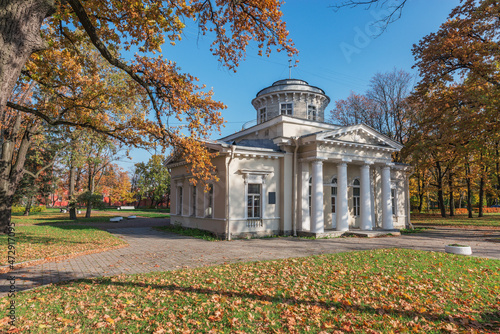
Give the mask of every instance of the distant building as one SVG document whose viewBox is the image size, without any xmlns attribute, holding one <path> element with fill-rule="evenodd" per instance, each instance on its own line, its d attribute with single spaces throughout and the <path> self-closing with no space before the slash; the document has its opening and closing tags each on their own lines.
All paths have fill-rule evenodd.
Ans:
<svg viewBox="0 0 500 334">
<path fill-rule="evenodd" d="M 221 139 L 207 142 L 207 148 L 220 153 L 213 161 L 220 181 L 210 185 L 210 192 L 204 192 L 201 186 L 196 187 L 190 184 L 185 162 L 171 159 L 166 163 L 171 172 L 171 222 L 184 226 L 211 231 L 219 235 L 238 237 L 269 235 L 311 234 L 318 235 L 330 230 L 344 231 L 356 229 L 361 230 L 389 230 L 403 228 L 409 218 L 409 192 L 408 177 L 411 167 L 407 165 L 391 163 L 391 154 L 401 150 L 403 146 L 368 126 L 361 124 L 347 127 L 324 123 L 324 111 L 330 100 L 322 89 L 312 86 L 303 80 L 285 79 L 276 82 L 259 92 L 252 103 L 257 113 L 257 125 Z"/>
</svg>

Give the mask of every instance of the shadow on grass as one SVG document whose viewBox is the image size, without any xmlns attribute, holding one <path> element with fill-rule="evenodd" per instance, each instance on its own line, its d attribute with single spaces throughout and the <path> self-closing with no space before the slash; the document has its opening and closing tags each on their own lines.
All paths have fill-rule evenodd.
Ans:
<svg viewBox="0 0 500 334">
<path fill-rule="evenodd" d="M 484 312 L 479 315 L 481 321 L 476 320 L 463 322 L 460 318 L 453 318 L 447 315 L 438 315 L 427 312 L 409 311 L 396 309 L 376 308 L 364 305 L 356 305 L 333 301 L 311 301 L 294 298 L 285 298 L 254 293 L 229 291 L 204 288 L 185 287 L 171 284 L 165 285 L 152 284 L 128 282 L 113 282 L 111 278 L 104 277 L 93 279 L 80 279 L 75 281 L 92 284 L 121 286 L 124 287 L 150 287 L 155 289 L 166 290 L 174 292 L 188 292 L 206 296 L 217 295 L 262 301 L 276 303 L 285 303 L 289 305 L 295 305 L 318 306 L 322 308 L 326 311 L 331 312 L 331 308 L 342 309 L 348 312 L 359 312 L 374 315 L 391 315 L 405 317 L 412 319 L 418 316 L 424 318 L 428 321 L 436 321 L 446 323 L 452 323 L 466 329 L 472 329 L 477 331 L 479 329 L 489 330 L 494 329 L 500 329 L 500 312 Z M 60 283 L 57 285 L 62 285 L 65 283 Z"/>
</svg>

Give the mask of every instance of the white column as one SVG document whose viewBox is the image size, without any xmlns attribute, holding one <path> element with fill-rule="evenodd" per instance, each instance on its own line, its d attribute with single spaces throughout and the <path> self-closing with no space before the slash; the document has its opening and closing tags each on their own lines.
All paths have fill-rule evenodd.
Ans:
<svg viewBox="0 0 500 334">
<path fill-rule="evenodd" d="M 262 176 L 261 193 L 261 218 L 266 218 L 266 211 L 267 193 L 267 188 L 265 183 L 267 174 Z"/>
<path fill-rule="evenodd" d="M 301 171 L 300 186 L 298 202 L 300 206 L 299 209 L 300 214 L 300 218 L 298 224 L 298 231 L 310 231 L 310 218 L 308 197 L 309 195 L 309 177 L 310 179 L 309 170 L 309 162 L 301 162 Z"/>
<path fill-rule="evenodd" d="M 348 197 L 347 174 L 347 163 L 343 162 L 337 165 L 337 198 L 336 219 L 337 231 L 346 231 L 349 229 L 348 222 Z"/>
<path fill-rule="evenodd" d="M 361 172 L 360 187 L 360 215 L 361 221 L 360 226 L 361 230 L 372 230 L 372 213 L 370 185 L 371 185 L 370 178 L 370 167 L 367 163 L 360 168 Z"/>
<path fill-rule="evenodd" d="M 323 200 L 323 161 L 317 160 L 312 162 L 312 188 L 311 219 L 311 233 L 324 233 L 324 223 Z"/>
<path fill-rule="evenodd" d="M 386 166 L 382 168 L 382 177 L 381 181 L 382 193 L 382 229 L 387 230 L 393 229 L 392 205 L 391 200 L 390 166 Z"/>
</svg>

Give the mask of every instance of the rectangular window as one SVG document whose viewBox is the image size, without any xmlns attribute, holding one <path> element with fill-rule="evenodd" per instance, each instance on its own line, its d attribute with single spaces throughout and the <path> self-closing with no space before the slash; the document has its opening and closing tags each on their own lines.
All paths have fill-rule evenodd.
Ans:
<svg viewBox="0 0 500 334">
<path fill-rule="evenodd" d="M 337 188 L 336 186 L 332 186 L 331 189 L 331 211 L 332 213 L 336 213 L 336 202 Z"/>
<path fill-rule="evenodd" d="M 192 188 L 192 211 L 191 215 L 194 216 L 196 216 L 196 208 L 197 194 L 197 188 L 198 187 L 194 186 Z"/>
<path fill-rule="evenodd" d="M 182 215 L 183 199 L 183 189 L 182 187 L 178 187 L 178 206 L 177 211 L 178 215 Z"/>
<path fill-rule="evenodd" d="M 267 120 L 267 114 L 265 106 L 264 108 L 260 108 L 259 111 L 259 123 L 266 122 Z"/>
<path fill-rule="evenodd" d="M 291 103 L 281 103 L 280 108 L 280 114 L 283 115 L 287 115 L 291 116 L 293 113 L 293 104 Z"/>
<path fill-rule="evenodd" d="M 259 184 L 248 184 L 247 210 L 247 217 L 250 218 L 260 218 L 261 216 L 261 185 Z"/>
<path fill-rule="evenodd" d="M 391 188 L 391 196 L 392 210 L 392 214 L 395 215 L 396 215 L 396 190 L 393 188 Z"/>
<path fill-rule="evenodd" d="M 353 204 L 354 214 L 355 216 L 359 216 L 360 214 L 360 188 L 358 187 L 353 187 Z"/>
<path fill-rule="evenodd" d="M 209 189 L 207 193 L 207 205 L 205 211 L 205 216 L 208 218 L 212 218 L 213 216 L 213 186 L 211 183 L 209 186 Z"/>
<path fill-rule="evenodd" d="M 307 115 L 309 120 L 317 120 L 317 110 L 316 106 L 312 105 L 308 105 Z"/>
</svg>

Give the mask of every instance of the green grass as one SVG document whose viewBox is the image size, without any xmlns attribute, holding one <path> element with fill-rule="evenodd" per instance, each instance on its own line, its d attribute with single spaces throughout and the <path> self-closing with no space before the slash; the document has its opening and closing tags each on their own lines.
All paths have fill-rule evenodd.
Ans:
<svg viewBox="0 0 500 334">
<path fill-rule="evenodd" d="M 401 234 L 411 234 L 420 233 L 425 231 L 429 229 L 429 227 L 425 227 L 420 226 L 422 227 L 414 227 L 414 229 L 408 229 L 404 228 L 400 230 Z"/>
<path fill-rule="evenodd" d="M 115 237 L 109 233 L 93 227 L 93 223 L 109 222 L 110 217 L 123 216 L 135 215 L 144 217 L 163 218 L 168 218 L 170 214 L 146 209 L 146 211 L 138 210 L 92 210 L 92 218 L 85 218 L 85 210 L 81 209 L 82 213 L 77 215 L 77 220 L 69 220 L 69 213 L 60 213 L 59 208 L 50 208 L 43 212 L 32 213 L 28 216 L 24 216 L 20 213 L 12 214 L 12 221 L 15 225 L 16 249 L 15 261 L 16 263 L 84 252 L 114 247 L 127 244 L 122 240 Z M 0 236 L 0 245 L 8 245 L 7 236 Z M 0 258 L 0 265 L 6 265 L 8 259 L 6 254 Z"/>
<path fill-rule="evenodd" d="M 470 218 L 466 215 L 457 215 L 453 217 L 449 217 L 444 218 L 439 215 L 435 214 L 419 214 L 411 216 L 412 223 L 417 226 L 429 225 L 442 226 L 453 226 L 457 227 L 466 226 L 483 226 L 496 227 L 500 228 L 500 214 L 496 213 L 485 213 L 484 217 L 478 218 L 476 214 L 474 218 Z"/>
<path fill-rule="evenodd" d="M 17 328 L 20 332 L 39 333 L 165 333 L 171 331 L 175 333 L 276 333 L 361 332 L 367 333 L 410 332 L 428 333 L 459 332 L 492 333 L 500 329 L 500 305 L 499 288 L 500 261 L 438 253 L 398 249 L 331 254 L 302 258 L 226 265 L 151 274 L 82 280 L 18 293 L 16 298 Z M 0 302 L 0 307 L 6 309 L 10 300 L 4 297 Z"/>
<path fill-rule="evenodd" d="M 124 241 L 104 231 L 87 226 L 65 224 L 60 226 L 42 225 L 15 226 L 15 263 L 48 258 L 58 256 L 74 254 L 89 251 L 114 247 L 127 244 Z M 7 247 L 5 246 L 5 253 L 0 259 L 0 265 L 7 265 Z M 0 245 L 7 245 L 8 241 L 6 235 L 0 235 Z"/>
<path fill-rule="evenodd" d="M 219 241 L 220 239 L 214 236 L 211 232 L 198 229 L 190 228 L 183 228 L 182 226 L 178 226 L 174 225 L 175 226 L 170 226 L 152 227 L 155 229 L 161 231 L 165 231 L 192 237 L 209 241 Z"/>
</svg>

